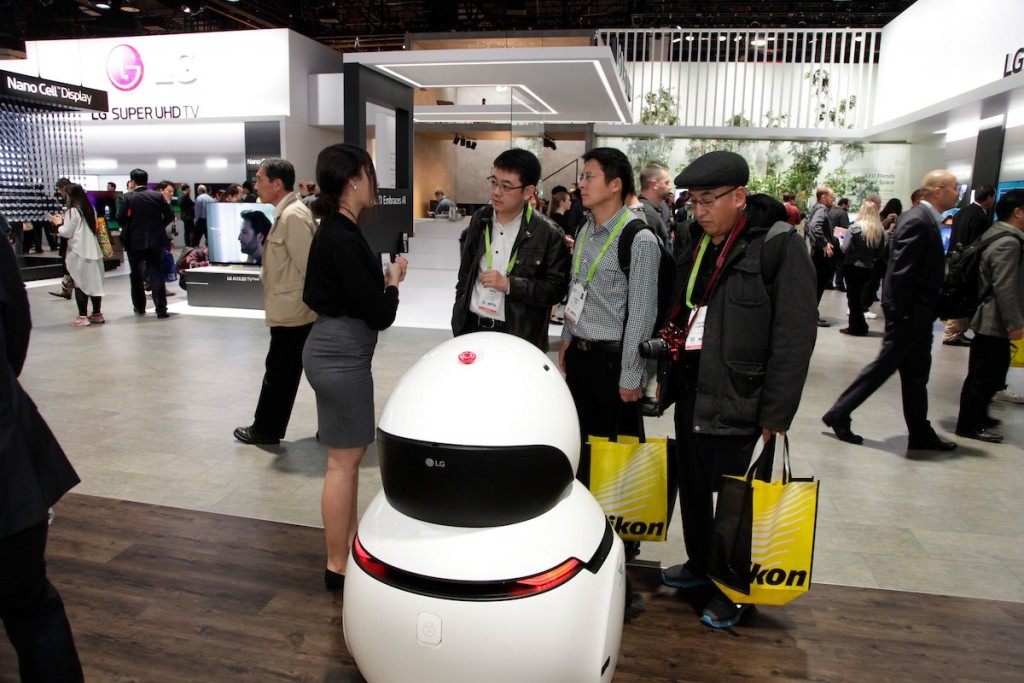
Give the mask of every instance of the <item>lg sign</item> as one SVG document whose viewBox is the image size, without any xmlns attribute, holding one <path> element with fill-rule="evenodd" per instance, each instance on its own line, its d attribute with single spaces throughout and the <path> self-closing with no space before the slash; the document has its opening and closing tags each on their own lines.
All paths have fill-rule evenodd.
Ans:
<svg viewBox="0 0 1024 683">
<path fill-rule="evenodd" d="M 112 85 L 122 91 L 131 91 L 140 84 L 144 74 L 144 66 L 139 52 L 134 48 L 128 45 L 122 44 L 114 48 L 107 57 L 107 75 Z"/>
</svg>

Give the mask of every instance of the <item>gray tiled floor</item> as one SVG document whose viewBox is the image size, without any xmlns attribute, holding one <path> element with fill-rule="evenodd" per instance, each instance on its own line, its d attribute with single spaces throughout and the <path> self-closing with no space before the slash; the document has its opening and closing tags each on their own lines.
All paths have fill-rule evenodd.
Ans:
<svg viewBox="0 0 1024 683">
<path fill-rule="evenodd" d="M 230 435 L 233 427 L 250 423 L 258 391 L 268 336 L 262 320 L 178 315 L 166 320 L 133 317 L 124 276 L 108 277 L 107 324 L 81 330 L 66 326 L 74 313 L 72 303 L 49 296 L 44 282 L 29 288 L 35 325 L 28 363 L 21 378 L 70 455 L 83 480 L 76 492 L 314 526 L 320 525 L 319 498 L 325 456 L 315 440 L 315 404 L 311 388 L 303 381 L 286 440 L 278 449 L 239 445 Z M 890 380 L 854 417 L 854 428 L 866 438 L 865 446 L 846 445 L 829 436 L 818 419 L 823 411 L 878 349 L 882 321 L 871 321 L 872 337 L 853 338 L 838 334 L 846 304 L 839 292 L 827 292 L 821 308 L 835 326 L 821 330 L 800 412 L 790 434 L 797 476 L 813 475 L 822 481 L 815 572 L 819 582 L 1024 601 L 1024 572 L 1018 568 L 1024 555 L 1024 426 L 1024 406 L 996 403 L 991 413 L 1003 421 L 1007 444 L 992 446 L 964 440 L 956 453 L 908 456 L 897 380 Z M 443 294 L 426 289 L 405 294 L 405 325 L 382 333 L 374 364 L 378 415 L 393 385 L 417 358 L 450 335 L 444 329 L 425 329 L 448 309 Z M 930 390 L 932 421 L 943 434 L 952 433 L 968 349 L 935 346 Z M 675 564 L 684 557 L 677 518 L 666 544 L 645 544 L 642 557 Z M 372 446 L 362 470 L 360 504 L 364 507 L 381 486 Z M 419 280 L 452 290 L 441 270 L 419 271 Z M 666 436 L 672 428 L 669 416 L 649 421 L 647 432 Z M 1024 372 L 1013 369 L 1010 385 L 1024 392 Z M 175 308 L 184 308 L 184 293 L 173 284 Z M 410 309 L 418 305 L 434 307 L 430 316 Z"/>
</svg>

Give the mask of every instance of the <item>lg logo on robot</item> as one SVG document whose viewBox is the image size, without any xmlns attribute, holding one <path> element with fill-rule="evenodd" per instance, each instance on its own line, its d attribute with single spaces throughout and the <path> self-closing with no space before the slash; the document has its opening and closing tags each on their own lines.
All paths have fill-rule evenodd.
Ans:
<svg viewBox="0 0 1024 683">
<path fill-rule="evenodd" d="M 431 458 L 426 458 L 425 463 L 428 468 L 435 468 L 433 467 L 442 468 L 446 467 L 445 461 L 441 460 L 435 460 Z"/>
</svg>

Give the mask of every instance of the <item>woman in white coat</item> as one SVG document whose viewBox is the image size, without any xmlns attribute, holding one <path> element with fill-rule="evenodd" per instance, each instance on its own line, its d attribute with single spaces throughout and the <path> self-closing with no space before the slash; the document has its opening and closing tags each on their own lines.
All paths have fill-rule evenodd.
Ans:
<svg viewBox="0 0 1024 683">
<path fill-rule="evenodd" d="M 101 312 L 101 304 L 103 293 L 104 270 L 101 250 L 96 236 L 97 224 L 96 213 L 81 185 L 73 184 L 67 188 L 68 207 L 63 224 L 58 228 L 59 235 L 68 239 L 66 266 L 75 283 L 75 293 L 79 316 L 69 324 L 73 326 L 82 327 L 105 322 Z M 87 316 L 87 306 L 91 298 L 92 314 Z"/>
</svg>

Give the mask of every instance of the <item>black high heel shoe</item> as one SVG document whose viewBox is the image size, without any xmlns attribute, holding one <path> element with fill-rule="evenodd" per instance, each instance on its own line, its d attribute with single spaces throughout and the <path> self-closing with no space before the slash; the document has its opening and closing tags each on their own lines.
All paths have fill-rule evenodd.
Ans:
<svg viewBox="0 0 1024 683">
<path fill-rule="evenodd" d="M 325 569 L 324 580 L 326 590 L 332 591 L 343 590 L 345 579 L 345 575 L 334 572 L 328 569 Z"/>
</svg>

